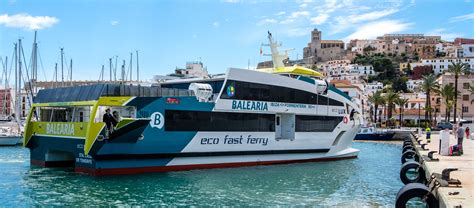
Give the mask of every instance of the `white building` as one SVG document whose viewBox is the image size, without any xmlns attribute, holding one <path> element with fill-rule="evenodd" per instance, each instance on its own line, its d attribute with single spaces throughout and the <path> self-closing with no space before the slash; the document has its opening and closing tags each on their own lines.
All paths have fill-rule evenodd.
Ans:
<svg viewBox="0 0 474 208">
<path fill-rule="evenodd" d="M 371 95 L 377 91 L 380 90 L 382 90 L 384 87 L 383 83 L 379 82 L 371 82 L 366 85 L 364 90 L 366 95 Z"/>
<path fill-rule="evenodd" d="M 471 71 L 474 71 L 474 57 L 472 58 L 467 57 L 463 58 L 446 58 L 426 59 L 421 59 L 421 61 L 417 63 L 411 63 L 410 66 L 413 71 L 413 67 L 420 66 L 427 66 L 431 65 L 435 74 L 440 74 L 447 70 L 449 65 L 452 65 L 452 63 L 464 63 L 468 64 Z"/>
<path fill-rule="evenodd" d="M 329 61 L 318 65 L 318 68 L 322 69 L 325 76 L 330 80 L 348 80 L 352 83 L 361 83 L 361 77 L 366 77 L 376 75 L 375 71 L 373 70 L 373 66 L 369 65 L 350 64 L 350 60 L 335 60 Z"/>
<path fill-rule="evenodd" d="M 208 72 L 206 67 L 204 67 L 202 62 L 187 62 L 186 64 L 186 68 L 182 69 L 180 68 L 176 68 L 175 73 L 177 75 L 181 75 L 187 78 L 209 78 Z"/>
<path fill-rule="evenodd" d="M 462 46 L 461 44 L 462 50 L 462 56 L 460 57 L 474 57 L 474 44 L 463 44 Z"/>
<path fill-rule="evenodd" d="M 406 84 L 407 84 L 407 88 L 412 91 L 415 92 L 416 92 L 420 91 L 421 87 L 422 83 L 423 85 L 423 81 L 422 79 L 414 80 L 410 80 L 412 79 L 408 80 Z"/>
</svg>

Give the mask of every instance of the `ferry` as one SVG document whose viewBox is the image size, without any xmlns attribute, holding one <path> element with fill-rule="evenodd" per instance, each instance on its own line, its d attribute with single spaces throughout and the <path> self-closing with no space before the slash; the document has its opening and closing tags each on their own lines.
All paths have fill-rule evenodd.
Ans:
<svg viewBox="0 0 474 208">
<path fill-rule="evenodd" d="M 269 39 L 274 67 L 270 69 L 252 70 L 230 68 L 224 76 L 205 79 L 195 79 L 167 82 L 154 86 L 137 86 L 114 84 L 102 84 L 39 90 L 27 118 L 23 141 L 24 146 L 30 149 L 31 165 L 47 167 L 74 167 L 75 172 L 97 176 L 229 167 L 280 164 L 299 162 L 324 161 L 356 158 L 359 151 L 351 147 L 354 138 L 363 122 L 357 114 L 360 110 L 348 95 L 323 80 L 321 74 L 316 71 L 299 66 L 284 67 L 283 60 L 288 54 L 279 54 L 277 46 L 269 32 Z M 116 125 L 108 129 L 104 117 L 107 110 L 118 114 Z"/>
</svg>

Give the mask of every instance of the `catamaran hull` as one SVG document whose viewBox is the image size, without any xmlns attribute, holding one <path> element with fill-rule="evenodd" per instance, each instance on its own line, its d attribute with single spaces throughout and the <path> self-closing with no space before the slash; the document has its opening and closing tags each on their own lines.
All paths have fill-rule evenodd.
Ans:
<svg viewBox="0 0 474 208">
<path fill-rule="evenodd" d="M 188 144 L 184 145 L 180 152 L 175 153 L 125 154 L 119 154 L 119 145 L 103 141 L 99 153 L 93 156 L 83 154 L 83 140 L 77 139 L 34 136 L 30 142 L 31 164 L 36 166 L 49 167 L 74 167 L 75 172 L 83 173 L 96 176 L 146 173 L 155 172 L 180 171 L 198 169 L 227 168 L 249 166 L 328 161 L 356 158 L 359 150 L 350 147 L 356 131 L 349 130 L 337 141 L 333 137 L 296 138 L 292 141 L 278 141 L 273 138 L 264 146 L 248 150 L 248 148 L 237 150 L 228 147 L 219 151 L 205 151 L 201 145 L 193 141 L 201 141 L 201 137 L 208 134 L 197 133 Z M 285 143 L 286 149 L 274 147 Z M 160 146 L 171 145 L 164 143 Z M 265 148 L 265 146 L 273 148 Z"/>
</svg>

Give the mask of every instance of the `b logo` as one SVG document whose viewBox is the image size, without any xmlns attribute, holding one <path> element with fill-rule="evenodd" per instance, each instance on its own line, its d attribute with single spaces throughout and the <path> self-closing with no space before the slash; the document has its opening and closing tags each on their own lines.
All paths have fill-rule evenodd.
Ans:
<svg viewBox="0 0 474 208">
<path fill-rule="evenodd" d="M 155 127 L 159 129 L 161 129 L 163 126 L 165 121 L 164 120 L 164 119 L 163 115 L 159 112 L 155 112 L 151 115 L 150 120 L 151 118 L 150 125 L 150 126 Z"/>
</svg>

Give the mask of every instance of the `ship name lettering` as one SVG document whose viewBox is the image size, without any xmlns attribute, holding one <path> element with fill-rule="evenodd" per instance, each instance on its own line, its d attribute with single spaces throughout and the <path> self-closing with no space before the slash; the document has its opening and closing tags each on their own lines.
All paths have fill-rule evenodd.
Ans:
<svg viewBox="0 0 474 208">
<path fill-rule="evenodd" d="M 48 123 L 46 126 L 46 132 L 47 134 L 64 135 L 74 135 L 74 126 L 73 124 L 63 123 L 58 123 L 54 124 L 52 123 Z"/>
<path fill-rule="evenodd" d="M 237 110 L 247 110 L 264 111 L 268 111 L 268 105 L 266 102 L 256 101 L 239 101 L 233 100 L 232 103 L 232 109 Z"/>
</svg>

